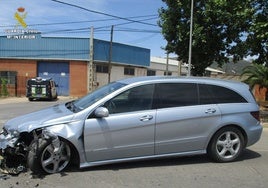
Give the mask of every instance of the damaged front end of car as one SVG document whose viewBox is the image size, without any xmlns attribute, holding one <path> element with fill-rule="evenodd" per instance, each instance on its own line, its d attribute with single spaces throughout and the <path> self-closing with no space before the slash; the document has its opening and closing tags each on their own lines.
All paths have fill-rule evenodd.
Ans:
<svg viewBox="0 0 268 188">
<path fill-rule="evenodd" d="M 26 163 L 27 153 L 28 147 L 26 141 L 28 138 L 24 141 L 21 139 L 27 135 L 24 136 L 17 131 L 15 130 L 6 130 L 4 127 L 2 131 L 0 134 L 0 168 L 2 173 L 10 174 L 14 175 L 18 174 L 26 169 Z"/>
<path fill-rule="evenodd" d="M 59 147 L 59 137 L 46 129 L 33 130 L 31 133 L 20 133 L 15 130 L 6 130 L 4 127 L 0 135 L 0 172 L 4 174 L 17 175 L 22 172 L 27 171 L 28 165 L 27 158 L 30 151 L 32 155 L 35 155 L 35 152 L 38 148 L 38 140 L 42 139 L 43 140 L 48 140 L 52 142 L 56 151 Z"/>
</svg>

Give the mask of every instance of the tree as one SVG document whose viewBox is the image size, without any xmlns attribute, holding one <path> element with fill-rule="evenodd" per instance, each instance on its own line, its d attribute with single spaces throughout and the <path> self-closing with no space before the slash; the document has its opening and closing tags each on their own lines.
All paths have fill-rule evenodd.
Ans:
<svg viewBox="0 0 268 188">
<path fill-rule="evenodd" d="M 252 88 L 256 85 L 259 85 L 260 87 L 264 87 L 268 88 L 268 67 L 263 66 L 263 65 L 258 64 L 255 64 L 248 66 L 243 69 L 242 77 L 244 75 L 248 77 L 243 81 L 246 83 Z"/>
<path fill-rule="evenodd" d="M 205 68 L 212 64 L 213 62 L 217 62 L 220 66 L 224 63 L 228 62 L 228 57 L 232 56 L 235 62 L 247 54 L 248 43 L 244 42 L 247 35 L 252 27 L 254 15 L 256 15 L 256 11 L 254 8 L 254 4 L 255 0 L 194 0 L 193 36 L 192 53 L 192 71 L 193 75 L 203 75 Z M 189 42 L 190 14 L 190 0 L 162 0 L 167 6 L 167 7 L 159 9 L 160 20 L 159 21 L 159 25 L 162 29 L 163 36 L 167 41 L 167 45 L 165 48 L 168 53 L 177 53 L 179 61 L 187 62 L 188 58 Z M 258 0 L 262 2 L 266 0 Z"/>
<path fill-rule="evenodd" d="M 253 21 L 251 26 L 250 28 L 250 32 L 248 36 L 246 41 L 247 45 L 247 55 L 256 56 L 258 57 L 253 61 L 256 63 L 261 64 L 266 63 L 266 67 L 268 67 L 268 1 L 266 0 L 257 0 L 253 2 L 253 6 L 255 7 L 255 13 L 253 17 Z"/>
<path fill-rule="evenodd" d="M 253 65 L 245 67 L 241 76 L 243 76 L 244 75 L 248 77 L 243 81 L 246 83 L 254 90 L 254 95 L 257 101 L 264 101 L 268 100 L 268 95 L 267 97 L 268 91 L 268 67 L 258 64 L 253 64 Z"/>
<path fill-rule="evenodd" d="M 1 89 L 0 96 L 5 96 L 5 97 L 9 95 L 7 87 L 7 79 L 1 78 L 0 77 Z"/>
</svg>

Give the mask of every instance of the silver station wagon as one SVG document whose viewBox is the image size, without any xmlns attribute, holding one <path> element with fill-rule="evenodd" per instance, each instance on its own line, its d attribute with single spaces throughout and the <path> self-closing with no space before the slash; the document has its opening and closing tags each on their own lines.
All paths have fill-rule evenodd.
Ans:
<svg viewBox="0 0 268 188">
<path fill-rule="evenodd" d="M 128 161 L 203 154 L 207 153 L 210 158 L 217 162 L 228 162 L 237 160 L 244 148 L 257 142 L 260 138 L 262 131 L 262 127 L 259 120 L 259 108 L 247 85 L 239 82 L 190 77 L 186 78 L 164 77 L 135 77 L 114 82 L 102 87 L 80 99 L 58 105 L 12 119 L 6 122 L 0 136 L 0 154 L 8 161 L 13 157 L 22 158 L 34 173 L 54 173 L 62 171 L 71 163 L 76 163 L 81 168 L 112 163 Z"/>
</svg>

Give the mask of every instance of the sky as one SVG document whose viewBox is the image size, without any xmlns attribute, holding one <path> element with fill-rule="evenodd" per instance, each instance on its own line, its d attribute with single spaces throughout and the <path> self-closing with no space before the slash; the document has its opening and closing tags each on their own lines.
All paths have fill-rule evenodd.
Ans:
<svg viewBox="0 0 268 188">
<path fill-rule="evenodd" d="M 0 0 L 0 35 L 3 36 L 7 35 L 7 30 L 16 28 L 19 29 L 23 29 L 23 27 L 19 20 L 14 17 L 18 14 L 21 21 L 27 24 L 26 29 L 28 30 L 32 29 L 41 32 L 42 36 L 61 37 L 77 37 L 88 38 L 90 35 L 90 28 L 94 27 L 94 38 L 104 40 L 110 41 L 111 35 L 111 28 L 114 24 L 113 41 L 115 42 L 146 48 L 151 50 L 151 56 L 161 57 L 165 57 L 165 51 L 161 48 L 167 45 L 161 33 L 161 28 L 157 25 L 158 17 L 158 9 L 164 6 L 163 0 Z M 21 7 L 25 9 L 22 11 L 17 9 Z"/>
</svg>

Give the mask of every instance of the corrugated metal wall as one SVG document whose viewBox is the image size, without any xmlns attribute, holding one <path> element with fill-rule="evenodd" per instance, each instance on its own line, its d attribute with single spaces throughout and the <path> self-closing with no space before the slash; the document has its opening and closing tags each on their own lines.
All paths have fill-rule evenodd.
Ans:
<svg viewBox="0 0 268 188">
<path fill-rule="evenodd" d="M 12 58 L 35 59 L 47 59 L 70 60 L 76 60 L 89 61 L 89 38 L 76 38 L 54 37 L 41 37 L 40 33 L 35 39 L 9 39 L 5 36 L 0 36 L 0 58 Z M 137 47 L 116 43 L 113 43 L 112 56 L 112 62 L 122 64 L 132 65 L 139 66 L 150 66 L 150 50 L 148 49 Z M 108 62 L 109 58 L 109 52 L 110 42 L 101 40 L 94 39 L 94 61 Z"/>
<path fill-rule="evenodd" d="M 137 66 L 150 66 L 150 50 L 148 49 L 132 46 L 117 43 L 113 43 L 112 48 L 112 62 L 120 64 L 134 65 Z M 109 60 L 109 54 L 110 44 L 109 42 L 95 39 L 94 42 L 94 60 L 97 61 L 101 61 L 108 62 Z"/>
</svg>

